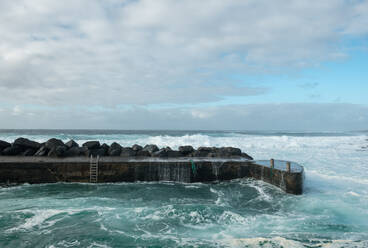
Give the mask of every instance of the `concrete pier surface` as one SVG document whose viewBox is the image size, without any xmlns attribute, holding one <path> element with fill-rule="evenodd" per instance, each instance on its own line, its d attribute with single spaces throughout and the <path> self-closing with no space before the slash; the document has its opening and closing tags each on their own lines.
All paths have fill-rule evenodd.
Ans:
<svg viewBox="0 0 368 248">
<path fill-rule="evenodd" d="M 224 158 L 192 157 L 175 158 L 131 157 L 100 157 L 97 162 L 96 156 L 92 159 L 84 156 L 59 158 L 55 157 L 15 156 L 0 156 L 0 184 L 39 183 L 72 182 L 91 182 L 92 164 L 97 165 L 96 176 L 96 182 L 100 183 L 115 182 L 158 181 L 175 181 L 188 183 L 197 182 L 209 182 L 229 180 L 239 178 L 252 178 L 266 182 L 276 186 L 288 193 L 299 195 L 303 193 L 304 168 L 296 163 L 277 160 L 272 161 L 268 160 L 250 160 L 242 158 Z"/>
</svg>

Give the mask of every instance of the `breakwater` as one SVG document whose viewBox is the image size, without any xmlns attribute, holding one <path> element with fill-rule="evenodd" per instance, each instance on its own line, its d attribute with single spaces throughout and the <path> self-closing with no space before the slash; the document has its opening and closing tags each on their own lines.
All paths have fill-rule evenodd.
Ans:
<svg viewBox="0 0 368 248">
<path fill-rule="evenodd" d="M 214 147 L 200 147 L 196 149 L 190 146 L 182 146 L 176 151 L 166 147 L 160 149 L 154 145 L 122 147 L 115 142 L 109 146 L 105 144 L 101 145 L 98 141 L 90 141 L 85 143 L 80 147 L 75 141 L 70 141 L 64 144 L 61 140 L 51 139 L 43 144 L 21 138 L 12 143 L 2 142 L 7 146 L 2 148 L 0 159 L 0 183 L 42 183 L 65 182 L 91 182 L 93 173 L 93 182 L 124 182 L 147 181 L 176 181 L 188 183 L 195 182 L 209 182 L 248 177 L 267 182 L 281 188 L 287 193 L 302 194 L 304 175 L 303 167 L 297 164 L 284 161 L 255 161 L 247 154 L 242 152 L 239 148 L 229 147 L 218 148 Z M 18 152 L 13 152 L 9 154 L 12 149 Z"/>
</svg>

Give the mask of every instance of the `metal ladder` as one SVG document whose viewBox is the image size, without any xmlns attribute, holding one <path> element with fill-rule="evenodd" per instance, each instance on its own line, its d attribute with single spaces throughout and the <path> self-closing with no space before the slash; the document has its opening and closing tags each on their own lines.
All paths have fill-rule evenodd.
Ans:
<svg viewBox="0 0 368 248">
<path fill-rule="evenodd" d="M 97 183 L 98 181 L 98 165 L 100 157 L 98 155 L 94 161 L 93 155 L 91 155 L 90 158 L 90 183 Z"/>
</svg>

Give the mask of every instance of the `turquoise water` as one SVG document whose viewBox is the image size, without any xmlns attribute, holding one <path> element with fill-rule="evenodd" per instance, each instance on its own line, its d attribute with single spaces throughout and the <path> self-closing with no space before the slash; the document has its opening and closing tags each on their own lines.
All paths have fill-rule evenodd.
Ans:
<svg viewBox="0 0 368 248">
<path fill-rule="evenodd" d="M 0 247 L 127 247 L 131 246 L 172 247 L 178 246 L 183 247 L 368 247 L 368 149 L 368 137 L 366 133 L 322 133 L 228 132 L 124 131 L 38 131 L 0 131 L 0 139 L 11 141 L 20 135 L 41 141 L 51 137 L 58 137 L 67 140 L 72 137 L 82 144 L 85 140 L 96 139 L 108 143 L 116 141 L 124 145 L 155 143 L 160 146 L 170 146 L 176 149 L 179 145 L 208 146 L 237 146 L 257 159 L 277 159 L 292 160 L 304 165 L 306 176 L 305 194 L 299 196 L 289 195 L 268 184 L 248 179 L 209 184 L 189 184 L 166 182 L 151 183 L 87 184 L 68 184 L 64 183 L 35 185 L 23 185 L 0 189 Z"/>
</svg>

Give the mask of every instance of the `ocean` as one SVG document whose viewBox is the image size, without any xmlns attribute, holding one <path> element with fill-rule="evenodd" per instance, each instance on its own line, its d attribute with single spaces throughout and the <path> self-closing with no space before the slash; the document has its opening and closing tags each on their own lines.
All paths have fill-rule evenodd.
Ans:
<svg viewBox="0 0 368 248">
<path fill-rule="evenodd" d="M 294 161 L 304 166 L 306 176 L 304 194 L 299 196 L 286 194 L 279 189 L 266 183 L 249 179 L 240 179 L 227 182 L 185 184 L 169 182 L 150 182 L 99 184 L 66 183 L 31 185 L 27 184 L 11 187 L 0 187 L 0 247 L 46 247 L 50 248 L 63 247 L 294 247 L 368 247 L 368 132 L 291 132 L 203 131 L 125 131 L 101 130 L 0 130 L 0 140 L 12 141 L 20 136 L 43 142 L 52 137 L 61 138 L 64 142 L 73 139 L 80 144 L 88 140 L 97 140 L 109 144 L 117 142 L 124 146 L 152 144 L 177 148 L 181 145 L 204 146 L 231 146 L 238 147 L 256 159 L 277 159 Z"/>
</svg>

